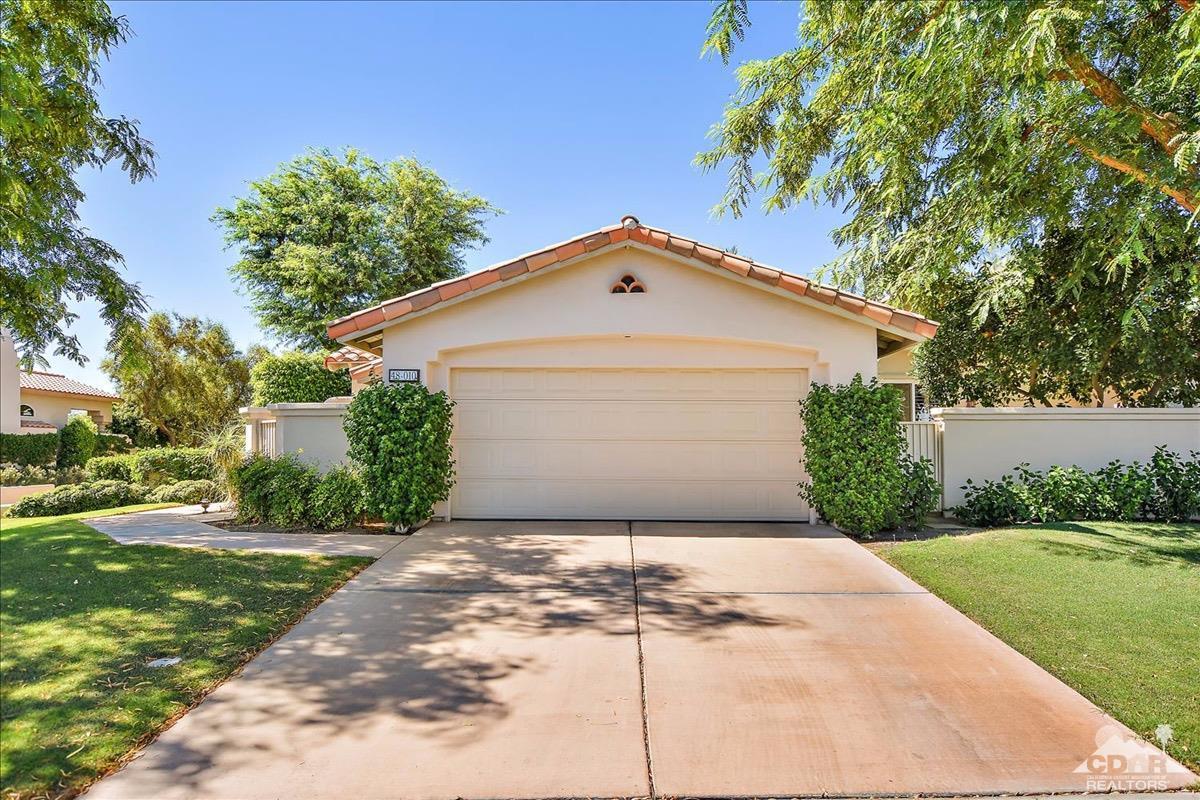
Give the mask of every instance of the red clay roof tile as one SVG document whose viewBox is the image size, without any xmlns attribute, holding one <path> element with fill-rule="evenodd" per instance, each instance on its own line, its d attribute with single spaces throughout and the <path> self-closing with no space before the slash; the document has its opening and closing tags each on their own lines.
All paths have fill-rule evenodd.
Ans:
<svg viewBox="0 0 1200 800">
<path fill-rule="evenodd" d="M 937 323 L 915 314 L 815 283 L 805 277 L 792 275 L 701 243 L 641 224 L 635 217 L 628 215 L 617 225 L 611 225 L 532 254 L 404 296 L 332 321 L 326 330 L 331 338 L 338 339 L 436 304 L 557 263 L 629 241 L 671 251 L 680 255 L 782 288 L 798 296 L 806 297 L 859 314 L 879 324 L 897 327 L 924 337 L 931 337 L 936 333 Z"/>
</svg>

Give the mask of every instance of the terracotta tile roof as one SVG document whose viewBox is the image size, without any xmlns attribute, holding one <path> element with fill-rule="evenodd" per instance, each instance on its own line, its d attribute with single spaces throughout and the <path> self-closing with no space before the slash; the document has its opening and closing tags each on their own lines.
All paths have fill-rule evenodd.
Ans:
<svg viewBox="0 0 1200 800">
<path fill-rule="evenodd" d="M 351 376 L 359 381 L 372 377 L 382 377 L 382 359 L 378 356 L 355 347 L 347 345 L 328 354 L 325 359 L 325 367 L 331 371 L 335 371 L 348 368 Z"/>
<path fill-rule="evenodd" d="M 634 216 L 626 215 L 618 225 L 611 225 L 483 270 L 446 281 L 335 320 L 327 328 L 330 338 L 339 339 L 437 304 L 540 269 L 605 248 L 627 245 L 631 242 L 660 249 L 750 278 L 776 288 L 860 315 L 878 324 L 896 328 L 928 339 L 936 333 L 937 323 L 920 315 L 816 283 L 805 277 L 787 273 L 733 253 L 642 224 Z"/>
<path fill-rule="evenodd" d="M 20 427 L 24 428 L 44 430 L 58 430 L 53 424 L 36 420 L 21 420 Z"/>
<path fill-rule="evenodd" d="M 89 397 L 100 399 L 120 400 L 120 396 L 106 390 L 100 389 L 66 377 L 64 375 L 38 371 L 28 372 L 22 371 L 20 375 L 20 388 L 43 392 Z"/>
<path fill-rule="evenodd" d="M 328 354 L 323 362 L 328 370 L 333 371 L 345 368 L 356 368 L 371 364 L 381 363 L 380 357 L 353 346 L 346 345 Z"/>
</svg>

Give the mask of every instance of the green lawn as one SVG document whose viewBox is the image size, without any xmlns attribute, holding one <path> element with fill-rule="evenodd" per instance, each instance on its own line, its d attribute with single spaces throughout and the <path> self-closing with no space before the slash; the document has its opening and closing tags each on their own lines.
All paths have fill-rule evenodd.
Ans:
<svg viewBox="0 0 1200 800">
<path fill-rule="evenodd" d="M 880 555 L 1152 742 L 1157 725 L 1167 723 L 1175 730 L 1170 753 L 1194 769 L 1200 766 L 1200 525 L 1145 523 L 1067 523 L 991 530 L 971 535 L 905 543 L 879 551 Z"/>
<path fill-rule="evenodd" d="M 109 510 L 62 517 L 0 520 L 0 626 L 4 640 L 0 655 L 0 789 L 6 800 L 68 794 L 88 784 L 226 677 L 370 560 L 185 549 L 161 546 L 120 546 L 75 519 L 112 514 Z M 178 666 L 152 670 L 145 665 L 153 658 L 178 655 L 185 660 Z"/>
</svg>

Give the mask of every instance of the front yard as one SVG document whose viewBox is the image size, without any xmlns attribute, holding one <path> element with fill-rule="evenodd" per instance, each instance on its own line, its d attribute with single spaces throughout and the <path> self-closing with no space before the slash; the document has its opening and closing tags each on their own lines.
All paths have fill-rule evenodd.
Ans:
<svg viewBox="0 0 1200 800">
<path fill-rule="evenodd" d="M 4 644 L 0 659 L 3 747 L 0 756 L 0 789 L 6 799 L 71 794 L 111 768 L 135 746 L 175 718 L 369 562 L 365 559 L 197 550 L 157 546 L 121 546 L 76 520 L 80 517 L 110 515 L 126 508 L 61 517 L 3 520 L 0 524 L 0 615 Z M 156 669 L 146 666 L 153 658 L 182 656 L 179 665 Z"/>
<path fill-rule="evenodd" d="M 1169 753 L 1195 770 L 1200 762 L 1200 525 L 1186 524 L 1092 522 L 1043 525 L 990 530 L 969 535 L 906 543 L 879 550 L 883 557 L 1153 743 L 1157 726 L 1168 723 L 1174 731 Z"/>
</svg>

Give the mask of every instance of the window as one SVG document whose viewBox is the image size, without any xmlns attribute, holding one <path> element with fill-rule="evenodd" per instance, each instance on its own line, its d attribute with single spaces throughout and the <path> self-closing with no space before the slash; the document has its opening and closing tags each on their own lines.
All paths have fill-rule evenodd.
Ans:
<svg viewBox="0 0 1200 800">
<path fill-rule="evenodd" d="M 20 409 L 20 417 L 34 417 L 34 410 L 32 406 L 25 404 L 21 404 Z"/>
<path fill-rule="evenodd" d="M 616 283 L 610 288 L 610 294 L 645 293 L 646 290 L 643 284 L 639 281 L 631 274 L 626 274 Z"/>
</svg>

